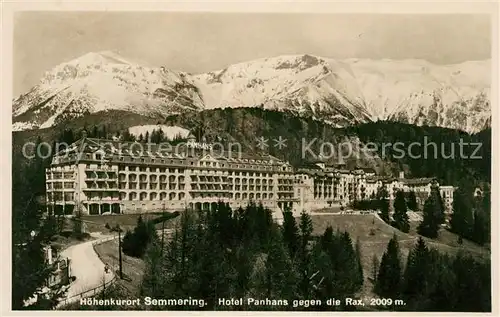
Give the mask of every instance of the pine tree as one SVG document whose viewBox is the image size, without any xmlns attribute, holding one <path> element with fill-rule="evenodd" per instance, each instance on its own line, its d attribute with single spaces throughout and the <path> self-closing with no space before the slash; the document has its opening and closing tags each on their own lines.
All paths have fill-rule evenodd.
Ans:
<svg viewBox="0 0 500 317">
<path fill-rule="evenodd" d="M 440 226 L 444 221 L 444 209 L 443 202 L 440 195 L 438 187 L 435 183 L 431 187 L 431 192 L 424 205 L 423 214 L 423 219 L 418 228 L 418 233 L 424 236 L 431 238 L 437 238 Z"/>
<path fill-rule="evenodd" d="M 255 286 L 251 295 L 257 298 L 259 297 L 266 298 L 275 298 L 286 299 L 290 301 L 296 297 L 296 288 L 298 280 L 298 275 L 293 268 L 293 265 L 285 246 L 279 236 L 279 232 L 271 233 L 271 238 L 265 258 L 266 258 L 264 264 L 258 268 L 252 280 L 255 280 L 254 284 Z"/>
<path fill-rule="evenodd" d="M 381 296 L 388 297 L 397 298 L 398 295 L 401 289 L 401 269 L 399 245 L 395 234 L 388 244 L 387 249 L 384 254 L 381 261 L 375 288 L 375 292 Z"/>
<path fill-rule="evenodd" d="M 484 211 L 480 209 L 476 209 L 474 213 L 474 221 L 472 231 L 472 237 L 475 242 L 481 245 L 484 245 L 488 240 L 489 232 L 487 232 L 487 223 L 486 216 Z"/>
<path fill-rule="evenodd" d="M 394 203 L 394 226 L 400 230 L 407 233 L 410 229 L 409 220 L 407 213 L 407 208 L 406 204 L 405 195 L 403 191 L 398 191 L 395 198 Z"/>
<path fill-rule="evenodd" d="M 489 242 L 490 241 L 491 229 L 491 191 L 490 184 L 485 184 L 482 197 L 482 208 L 484 217 L 485 227 L 484 225 L 485 237 L 485 242 Z"/>
<path fill-rule="evenodd" d="M 472 200 L 473 202 L 472 191 L 467 190 L 463 187 L 459 187 L 457 191 L 454 192 L 453 207 L 453 212 L 450 223 L 451 225 L 451 230 L 457 234 L 462 238 L 470 238 L 471 236 L 474 222 L 473 213 L 473 207 Z"/>
<path fill-rule="evenodd" d="M 389 206 L 388 193 L 384 185 L 382 185 L 378 190 L 377 194 L 377 198 L 379 202 L 379 208 L 381 217 L 385 222 L 389 223 Z"/>
<path fill-rule="evenodd" d="M 45 207 L 40 202 L 40 197 L 45 191 L 45 168 L 51 159 L 44 159 L 35 153 L 35 158 L 24 167 L 19 161 L 13 161 L 13 172 L 12 204 L 13 208 L 12 219 L 12 304 L 13 310 L 26 309 L 51 309 L 56 306 L 58 301 L 62 297 L 60 285 L 51 286 L 46 294 L 47 297 L 37 295 L 46 287 L 49 277 L 55 272 L 55 267 L 47 263 L 45 253 L 56 233 L 52 218 L 44 218 Z M 36 296 L 36 301 L 26 306 L 25 301 Z M 34 149 L 43 141 L 39 136 Z"/>
<path fill-rule="evenodd" d="M 150 136 L 150 142 L 152 143 L 156 143 L 157 145 L 158 141 L 158 138 L 156 129 L 153 129 Z"/>
<path fill-rule="evenodd" d="M 310 258 L 309 241 L 311 237 L 313 230 L 312 220 L 308 214 L 304 211 L 301 212 L 299 228 L 300 232 L 299 263 L 298 268 L 300 276 L 300 282 L 299 286 L 300 292 L 303 298 L 308 298 L 311 290 L 310 285 L 310 271 L 309 273 Z"/>
<path fill-rule="evenodd" d="M 415 193 L 414 191 L 410 191 L 408 197 L 407 207 L 412 211 L 416 211 L 418 210 L 418 206 Z"/>
<path fill-rule="evenodd" d="M 155 239 L 158 239 L 155 230 L 153 222 L 149 221 L 144 221 L 140 215 L 137 220 L 137 224 L 133 231 L 134 232 L 127 231 L 123 239 L 122 248 L 124 253 L 130 256 L 141 258 L 143 257 L 149 244 Z"/>
<path fill-rule="evenodd" d="M 165 141 L 165 136 L 164 132 L 162 128 L 159 128 L 158 135 L 158 143 L 161 143 Z"/>
<path fill-rule="evenodd" d="M 72 219 L 73 225 L 73 236 L 78 239 L 83 239 L 83 233 L 84 235 L 83 228 L 82 211 L 82 207 L 80 203 L 78 203 L 75 207 L 75 214 Z"/>
<path fill-rule="evenodd" d="M 284 218 L 283 220 L 282 233 L 285 245 L 286 243 L 291 258 L 295 258 L 294 257 L 299 247 L 299 234 L 298 229 L 295 218 L 293 217 L 293 213 L 290 211 L 284 211 L 283 214 Z"/>
<path fill-rule="evenodd" d="M 92 132 L 89 136 L 89 137 L 94 138 L 98 138 L 99 136 L 99 130 L 97 126 L 94 126 Z"/>
<path fill-rule="evenodd" d="M 162 272 L 161 268 L 163 263 L 161 248 L 158 240 L 154 240 L 148 247 L 144 258 L 145 262 L 145 270 L 141 286 L 141 295 L 150 297 L 157 298 L 162 296 L 162 291 L 163 279 Z"/>
<path fill-rule="evenodd" d="M 103 125 L 99 134 L 99 138 L 104 139 L 108 138 L 107 137 L 107 129 L 106 125 Z"/>
<path fill-rule="evenodd" d="M 409 298 L 426 298 L 431 290 L 432 283 L 429 279 L 429 274 L 432 270 L 431 259 L 428 247 L 426 245 L 422 237 L 419 237 L 416 245 L 410 252 L 407 259 L 407 263 L 404 275 L 404 294 Z"/>
<path fill-rule="evenodd" d="M 336 281 L 335 283 L 340 295 L 348 297 L 353 295 L 363 285 L 363 275 L 360 261 L 357 257 L 356 251 L 354 250 L 352 241 L 348 232 L 347 231 L 339 235 L 337 251 L 332 250 L 330 255 L 333 259 L 333 264 L 335 271 Z"/>
</svg>

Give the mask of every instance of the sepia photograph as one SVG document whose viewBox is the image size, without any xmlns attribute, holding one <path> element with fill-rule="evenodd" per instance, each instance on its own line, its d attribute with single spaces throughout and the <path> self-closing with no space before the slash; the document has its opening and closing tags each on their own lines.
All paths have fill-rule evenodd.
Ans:
<svg viewBox="0 0 500 317">
<path fill-rule="evenodd" d="M 34 10 L 13 12 L 12 27 L 11 172 L 11 272 L 10 303 L 12 311 L 218 311 L 437 312 L 492 312 L 494 225 L 491 218 L 493 94 L 491 88 L 495 83 L 495 17 L 490 13 L 406 13 L 314 12 L 120 11 Z"/>
</svg>

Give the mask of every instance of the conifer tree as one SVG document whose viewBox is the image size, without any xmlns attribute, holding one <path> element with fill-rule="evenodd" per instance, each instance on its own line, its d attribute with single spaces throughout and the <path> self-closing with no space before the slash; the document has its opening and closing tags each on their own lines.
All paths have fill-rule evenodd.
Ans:
<svg viewBox="0 0 500 317">
<path fill-rule="evenodd" d="M 81 204 L 77 204 L 75 207 L 75 215 L 74 215 L 72 220 L 73 224 L 73 235 L 78 239 L 82 239 L 83 237 L 83 224 L 82 215 Z"/>
<path fill-rule="evenodd" d="M 484 217 L 485 227 L 484 225 L 485 237 L 485 242 L 489 242 L 490 241 L 491 229 L 491 191 L 490 184 L 486 183 L 484 187 L 482 198 L 482 208 Z"/>
<path fill-rule="evenodd" d="M 410 229 L 409 220 L 407 213 L 407 208 L 406 203 L 405 196 L 403 191 L 398 191 L 395 198 L 394 203 L 394 226 L 400 230 L 407 233 Z"/>
<path fill-rule="evenodd" d="M 377 198 L 379 202 L 379 208 L 381 217 L 385 222 L 389 223 L 389 206 L 388 193 L 384 185 L 382 185 L 378 190 L 377 194 Z"/>
<path fill-rule="evenodd" d="M 291 258 L 294 258 L 299 246 L 299 234 L 298 229 L 295 218 L 293 217 L 293 213 L 290 211 L 286 211 L 282 213 L 284 217 L 283 221 L 282 232 L 284 242 L 286 245 Z"/>
<path fill-rule="evenodd" d="M 463 238 L 470 238 L 471 236 L 474 223 L 473 212 L 472 196 L 472 192 L 463 187 L 459 187 L 454 193 L 453 202 L 453 212 L 450 223 L 451 225 L 451 230 Z"/>
<path fill-rule="evenodd" d="M 388 297 L 397 298 L 398 295 L 401 289 L 401 269 L 399 245 L 395 233 L 389 242 L 386 250 L 382 257 L 378 274 L 377 281 L 375 288 L 375 292 L 381 296 Z"/>
<path fill-rule="evenodd" d="M 89 137 L 94 138 L 99 138 L 99 130 L 97 126 L 94 126 L 92 130 L 92 133 L 90 133 Z"/>
<path fill-rule="evenodd" d="M 418 206 L 415 193 L 414 191 L 410 191 L 408 196 L 408 200 L 407 205 L 408 209 L 413 210 L 411 211 L 416 211 L 418 210 Z"/>
<path fill-rule="evenodd" d="M 159 128 L 158 135 L 158 143 L 161 143 L 165 141 L 165 136 L 164 132 L 162 128 Z"/>
<path fill-rule="evenodd" d="M 296 288 L 298 280 L 298 276 L 295 271 L 291 260 L 281 239 L 278 231 L 274 230 L 271 234 L 271 238 L 266 255 L 264 264 L 259 268 L 257 270 L 253 279 L 251 280 L 255 280 L 255 287 L 252 295 L 256 297 L 261 297 L 270 299 L 275 298 L 286 299 L 290 301 L 296 297 Z"/>
<path fill-rule="evenodd" d="M 45 191 L 45 168 L 50 161 L 50 157 L 44 160 L 39 154 L 46 155 L 46 150 L 35 154 L 35 158 L 24 166 L 18 161 L 13 161 L 13 174 L 12 203 L 13 207 L 12 214 L 12 304 L 13 310 L 28 309 L 51 309 L 56 306 L 62 296 L 60 285 L 51 286 L 44 296 L 38 295 L 47 285 L 48 278 L 55 272 L 55 266 L 47 263 L 45 255 L 45 251 L 49 246 L 56 232 L 51 219 L 49 218 L 44 219 L 45 206 L 40 203 L 40 198 Z M 35 152 L 43 140 L 38 136 L 35 148 Z M 35 301 L 25 305 L 25 301 L 37 297 Z"/>
<path fill-rule="evenodd" d="M 300 293 L 304 299 L 309 297 L 311 289 L 310 286 L 310 274 L 309 270 L 310 262 L 310 258 L 309 241 L 311 237 L 313 230 L 312 220 L 308 214 L 304 211 L 301 212 L 299 228 L 300 226 L 300 237 L 299 258 L 299 262 L 298 266 L 300 277 L 300 283 L 299 285 Z"/>
<path fill-rule="evenodd" d="M 335 272 L 335 284 L 340 295 L 348 297 L 353 295 L 363 284 L 363 276 L 361 264 L 353 245 L 352 241 L 348 232 L 340 233 L 337 239 L 338 245 L 332 249 L 330 254 Z"/>
<path fill-rule="evenodd" d="M 154 240 L 147 248 L 146 253 L 144 258 L 145 262 L 145 270 L 143 278 L 141 285 L 141 295 L 150 297 L 157 298 L 162 296 L 162 286 L 163 282 L 162 278 L 163 276 L 161 267 L 163 263 L 161 248 L 158 240 Z"/>
<path fill-rule="evenodd" d="M 474 221 L 472 231 L 472 237 L 475 242 L 481 245 L 483 245 L 487 242 L 489 234 L 489 232 L 487 232 L 487 226 L 488 228 L 485 212 L 481 209 L 477 208 L 474 212 Z"/>
<path fill-rule="evenodd" d="M 418 298 L 427 297 L 433 284 L 429 279 L 430 275 L 429 274 L 432 270 L 431 256 L 429 250 L 422 237 L 419 237 L 416 245 L 410 252 L 407 259 L 407 263 L 404 275 L 404 294 L 409 298 Z"/>
<path fill-rule="evenodd" d="M 431 192 L 424 205 L 423 212 L 423 219 L 418 228 L 418 233 L 427 237 L 432 238 L 437 238 L 440 226 L 444 221 L 444 208 L 442 199 L 440 195 L 438 186 L 434 183 L 431 187 Z"/>
</svg>

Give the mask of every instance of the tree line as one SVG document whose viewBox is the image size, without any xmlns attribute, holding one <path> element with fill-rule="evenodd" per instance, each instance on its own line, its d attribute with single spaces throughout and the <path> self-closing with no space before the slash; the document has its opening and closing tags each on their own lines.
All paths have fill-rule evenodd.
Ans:
<svg viewBox="0 0 500 317">
<path fill-rule="evenodd" d="M 455 257 L 428 247 L 421 237 L 410 251 L 404 266 L 402 262 L 402 257 L 397 239 L 395 235 L 389 242 L 386 250 L 382 257 L 378 270 L 374 270 L 375 284 L 374 291 L 382 297 L 392 299 L 392 305 L 386 305 L 385 309 L 411 311 L 443 311 L 466 312 L 486 312 L 491 311 L 491 270 L 490 261 L 478 260 L 459 252 Z M 404 299 L 404 305 L 395 305 L 394 299 Z"/>
<path fill-rule="evenodd" d="M 142 256 L 146 265 L 139 295 L 157 298 L 203 298 L 207 304 L 204 308 L 185 306 L 160 306 L 152 309 L 165 310 L 336 310 L 342 311 L 354 309 L 343 304 L 336 306 L 327 305 L 327 300 L 333 298 L 343 299 L 347 297 L 355 298 L 359 296 L 366 277 L 371 276 L 374 294 L 385 300 L 377 309 L 396 311 L 436 311 L 481 312 L 491 311 L 491 285 L 489 261 L 474 258 L 463 254 L 449 255 L 428 247 L 421 236 L 404 260 L 396 235 L 390 240 L 380 262 L 375 256 L 371 273 L 363 272 L 360 242 L 352 240 L 348 232 L 334 231 L 330 225 L 320 236 L 313 235 L 312 220 L 308 214 L 302 213 L 298 221 L 289 210 L 283 213 L 283 222 L 280 226 L 274 221 L 269 210 L 255 204 L 233 211 L 225 204 L 220 202 L 214 210 L 182 213 L 178 225 L 169 241 L 163 241 L 152 233 Z M 321 299 L 321 305 L 304 308 L 295 308 L 291 306 L 257 306 L 244 304 L 240 306 L 217 306 L 217 298 L 266 298 L 287 300 L 289 304 L 295 299 Z M 140 221 L 138 227 L 148 228 L 144 222 Z"/>
<path fill-rule="evenodd" d="M 62 296 L 62 285 L 53 285 L 48 288 L 48 280 L 54 273 L 56 269 L 55 265 L 49 265 L 46 259 L 46 248 L 50 247 L 56 236 L 63 230 L 64 222 L 62 218 L 46 214 L 45 191 L 45 168 L 49 166 L 51 161 L 50 149 L 40 146 L 40 154 L 29 161 L 25 162 L 17 160 L 13 160 L 12 187 L 12 310 L 45 310 L 54 308 Z M 42 144 L 42 139 L 38 136 L 36 146 Z M 62 140 L 63 136 L 58 137 Z"/>
<path fill-rule="evenodd" d="M 360 289 L 363 284 L 363 273 L 359 243 L 354 244 L 348 232 L 334 232 L 330 226 L 321 237 L 313 236 L 312 220 L 308 214 L 302 213 L 297 222 L 290 211 L 285 211 L 282 227 L 272 220 L 271 211 L 261 206 L 252 204 L 233 212 L 230 207 L 220 202 L 213 211 L 185 212 L 181 215 L 179 225 L 163 249 L 158 238 L 152 240 L 148 247 L 145 255 L 146 269 L 141 289 L 141 295 L 159 298 L 204 298 L 208 304 L 204 309 L 211 310 L 267 310 L 284 309 L 274 306 L 260 306 L 244 305 L 231 307 L 225 306 L 221 308 L 216 301 L 220 298 L 264 298 L 286 300 L 291 304 L 285 309 L 291 309 L 292 299 L 323 299 L 323 305 L 314 308 L 320 310 L 345 309 L 345 307 L 326 306 L 326 300 L 333 297 L 354 296 Z M 181 309 L 178 307 L 163 307 L 157 309 Z M 196 309 L 190 306 L 183 309 Z"/>
<path fill-rule="evenodd" d="M 474 192 L 475 188 L 471 186 L 469 182 L 463 182 L 454 193 L 453 208 L 453 213 L 450 222 L 450 227 L 451 231 L 459 235 L 460 242 L 464 238 L 475 242 L 481 245 L 489 243 L 491 239 L 491 190 L 489 184 L 484 184 L 482 191 L 475 197 Z"/>
</svg>

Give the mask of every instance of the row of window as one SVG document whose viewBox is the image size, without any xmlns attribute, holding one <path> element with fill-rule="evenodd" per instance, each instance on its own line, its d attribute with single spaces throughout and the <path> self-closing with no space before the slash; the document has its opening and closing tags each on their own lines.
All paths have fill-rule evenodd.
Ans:
<svg viewBox="0 0 500 317">
<path fill-rule="evenodd" d="M 178 173 L 183 174 L 185 171 L 185 169 L 179 168 L 166 168 L 150 167 L 146 167 L 128 166 L 130 167 L 123 166 L 119 166 L 119 171 L 139 172 L 160 173 Z M 198 174 L 201 172 L 209 172 L 207 173 L 213 172 L 214 174 L 217 172 L 222 172 L 228 176 L 239 176 L 262 177 L 273 177 L 274 173 L 256 172 L 252 172 L 230 171 L 220 171 L 196 170 L 192 169 L 189 171 L 193 174 Z M 281 177 L 286 176 L 280 174 Z"/>
<path fill-rule="evenodd" d="M 73 201 L 74 199 L 74 193 L 72 192 L 49 192 L 51 193 L 47 193 L 47 199 L 50 201 Z"/>
<path fill-rule="evenodd" d="M 53 189 L 72 189 L 75 187 L 75 183 L 73 182 L 58 182 L 56 183 L 46 183 L 46 187 L 48 190 Z"/>
<path fill-rule="evenodd" d="M 74 171 L 68 172 L 53 172 L 47 171 L 46 174 L 46 178 L 47 180 L 56 179 L 72 179 L 76 176 L 75 175 Z"/>
</svg>

